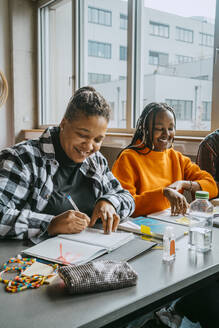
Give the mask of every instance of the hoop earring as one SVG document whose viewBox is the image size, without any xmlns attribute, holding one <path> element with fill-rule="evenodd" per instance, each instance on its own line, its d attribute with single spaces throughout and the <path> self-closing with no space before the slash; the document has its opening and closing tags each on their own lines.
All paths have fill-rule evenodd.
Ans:
<svg viewBox="0 0 219 328">
<path fill-rule="evenodd" d="M 173 148 L 174 142 L 174 137 L 171 142 L 171 144 L 170 148 Z"/>
</svg>

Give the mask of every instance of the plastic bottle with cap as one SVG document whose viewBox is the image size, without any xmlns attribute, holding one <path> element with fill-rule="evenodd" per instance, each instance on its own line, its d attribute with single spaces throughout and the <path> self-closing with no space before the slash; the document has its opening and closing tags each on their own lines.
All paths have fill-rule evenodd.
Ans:
<svg viewBox="0 0 219 328">
<path fill-rule="evenodd" d="M 173 227 L 169 226 L 168 225 L 165 229 L 165 231 L 163 237 L 163 261 L 173 261 L 175 258 L 175 237 Z"/>
<path fill-rule="evenodd" d="M 189 238 L 188 242 L 189 248 L 201 252 L 205 252 L 210 250 L 212 245 L 212 237 L 213 215 L 213 205 L 209 201 L 209 193 L 205 191 L 196 191 L 195 199 L 190 205 L 189 211 L 190 221 Z"/>
</svg>

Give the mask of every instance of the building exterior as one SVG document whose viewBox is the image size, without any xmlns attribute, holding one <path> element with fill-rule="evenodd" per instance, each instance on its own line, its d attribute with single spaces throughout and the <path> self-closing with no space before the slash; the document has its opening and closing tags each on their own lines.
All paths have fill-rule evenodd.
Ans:
<svg viewBox="0 0 219 328">
<path fill-rule="evenodd" d="M 167 102 L 175 108 L 176 112 L 178 129 L 194 129 L 205 130 L 210 128 L 213 56 L 214 24 L 203 17 L 184 17 L 144 7 L 142 23 L 143 39 L 141 47 L 143 60 L 143 95 L 142 104 L 144 105 L 152 101 Z M 84 5 L 84 50 L 83 55 L 85 84 L 92 85 L 102 92 L 111 104 L 113 110 L 111 123 L 111 127 L 125 128 L 126 123 L 126 85 L 127 63 L 127 25 L 128 21 L 127 10 L 127 2 L 115 0 L 108 1 L 96 0 L 85 0 Z M 138 113 L 142 111 L 142 109 L 138 109 Z"/>
</svg>

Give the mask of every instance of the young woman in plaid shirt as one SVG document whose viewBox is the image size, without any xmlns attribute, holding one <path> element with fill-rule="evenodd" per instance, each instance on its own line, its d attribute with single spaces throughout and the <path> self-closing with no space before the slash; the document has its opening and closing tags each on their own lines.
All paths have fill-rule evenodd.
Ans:
<svg viewBox="0 0 219 328">
<path fill-rule="evenodd" d="M 121 218 L 131 215 L 134 210 L 134 201 L 129 192 L 123 189 L 118 181 L 110 171 L 106 160 L 99 151 L 106 133 L 110 112 L 109 106 L 103 97 L 92 87 L 83 87 L 78 90 L 70 100 L 63 119 L 58 127 L 48 128 L 39 139 L 26 141 L 9 148 L 0 151 L 0 238 L 14 238 L 21 239 L 28 238 L 36 243 L 48 237 L 61 233 L 77 233 L 85 229 L 88 225 L 93 226 L 99 218 L 102 222 L 105 233 L 116 230 Z M 72 197 L 80 211 L 73 209 L 67 195 Z"/>
</svg>

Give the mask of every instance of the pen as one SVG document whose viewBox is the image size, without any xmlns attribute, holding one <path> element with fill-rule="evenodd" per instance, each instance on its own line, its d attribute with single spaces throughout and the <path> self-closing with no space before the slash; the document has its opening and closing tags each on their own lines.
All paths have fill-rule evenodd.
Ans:
<svg viewBox="0 0 219 328">
<path fill-rule="evenodd" d="M 75 203 L 70 195 L 67 195 L 67 197 L 71 204 L 74 209 L 74 210 L 79 211 L 79 210 Z"/>
</svg>

